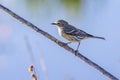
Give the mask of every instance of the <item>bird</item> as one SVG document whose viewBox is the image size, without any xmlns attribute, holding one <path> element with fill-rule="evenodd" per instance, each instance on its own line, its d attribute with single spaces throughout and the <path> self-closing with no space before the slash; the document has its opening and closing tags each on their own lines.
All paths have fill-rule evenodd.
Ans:
<svg viewBox="0 0 120 80">
<path fill-rule="evenodd" d="M 100 37 L 89 34 L 86 32 L 82 30 L 75 27 L 67 22 L 67 21 L 60 19 L 61 20 L 56 20 L 56 21 L 52 23 L 52 25 L 56 25 L 57 26 L 59 35 L 68 40 L 68 41 L 70 41 L 65 44 L 69 44 L 73 42 L 78 42 L 77 48 L 76 51 L 77 53 L 80 45 L 80 42 L 85 39 L 91 38 L 95 38 L 105 40 L 105 38 L 104 37 Z"/>
</svg>

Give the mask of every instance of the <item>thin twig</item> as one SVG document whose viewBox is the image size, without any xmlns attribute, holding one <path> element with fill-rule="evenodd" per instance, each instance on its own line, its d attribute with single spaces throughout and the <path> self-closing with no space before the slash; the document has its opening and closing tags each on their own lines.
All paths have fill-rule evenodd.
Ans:
<svg viewBox="0 0 120 80">
<path fill-rule="evenodd" d="M 24 37 L 25 42 L 28 52 L 30 60 L 32 64 L 32 66 L 31 64 L 28 68 L 28 70 L 31 74 L 32 79 L 34 80 L 38 80 L 38 79 L 35 66 L 35 60 L 33 54 L 32 48 L 30 44 L 29 40 L 27 36 Z"/>
<path fill-rule="evenodd" d="M 30 59 L 32 64 L 35 64 L 35 61 L 33 53 L 32 48 L 30 44 L 29 40 L 27 36 L 24 36 L 24 38 L 26 46 L 28 53 Z"/>
<path fill-rule="evenodd" d="M 46 32 L 40 29 L 36 26 L 29 22 L 23 18 L 19 16 L 13 12 L 9 9 L 5 7 L 0 4 L 0 9 L 1 9 L 16 19 L 26 25 L 34 30 L 39 33 L 46 37 L 60 46 L 67 50 L 75 55 L 76 54 L 74 49 L 73 49 L 70 47 L 66 45 L 64 45 L 64 43 L 58 40 L 54 37 Z M 113 80 L 120 80 L 117 78 L 113 75 L 101 67 L 100 66 L 89 59 L 81 54 L 80 52 L 77 56 L 77 57 L 85 62 L 99 71 L 104 75 L 110 79 Z"/>
<path fill-rule="evenodd" d="M 45 61 L 39 47 L 38 43 L 36 44 L 39 51 L 39 53 L 40 57 L 39 55 L 40 63 L 41 67 L 45 76 L 45 80 L 49 80 L 47 72 L 47 68 L 45 64 Z"/>
</svg>

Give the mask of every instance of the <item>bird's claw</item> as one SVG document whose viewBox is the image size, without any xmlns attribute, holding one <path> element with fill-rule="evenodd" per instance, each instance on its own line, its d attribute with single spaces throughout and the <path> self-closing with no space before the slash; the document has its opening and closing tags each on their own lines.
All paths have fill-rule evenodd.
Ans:
<svg viewBox="0 0 120 80">
<path fill-rule="evenodd" d="M 79 53 L 79 51 L 77 50 L 75 50 L 75 55 L 76 57 Z"/>
</svg>

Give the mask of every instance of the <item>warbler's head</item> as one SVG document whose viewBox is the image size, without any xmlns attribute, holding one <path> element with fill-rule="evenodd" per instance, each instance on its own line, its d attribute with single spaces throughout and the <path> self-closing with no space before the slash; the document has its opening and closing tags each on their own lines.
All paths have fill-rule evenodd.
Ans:
<svg viewBox="0 0 120 80">
<path fill-rule="evenodd" d="M 59 27 L 63 27 L 69 24 L 68 23 L 68 22 L 64 20 L 58 20 L 54 22 L 53 21 L 52 25 L 57 25 Z"/>
</svg>

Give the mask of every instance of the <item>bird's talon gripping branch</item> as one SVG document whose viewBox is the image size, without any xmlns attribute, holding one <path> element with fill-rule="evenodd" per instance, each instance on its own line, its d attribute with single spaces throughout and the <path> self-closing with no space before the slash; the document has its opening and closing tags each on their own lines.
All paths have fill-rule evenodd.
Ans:
<svg viewBox="0 0 120 80">
<path fill-rule="evenodd" d="M 75 55 L 76 57 L 79 53 L 79 51 L 77 50 L 75 50 Z"/>
</svg>

